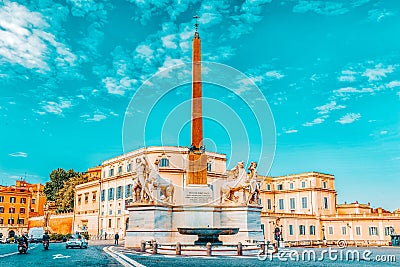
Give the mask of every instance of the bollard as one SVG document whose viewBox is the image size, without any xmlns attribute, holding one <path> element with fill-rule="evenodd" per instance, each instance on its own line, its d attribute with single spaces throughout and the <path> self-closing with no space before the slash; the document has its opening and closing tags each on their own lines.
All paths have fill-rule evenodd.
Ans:
<svg viewBox="0 0 400 267">
<path fill-rule="evenodd" d="M 265 255 L 265 243 L 263 243 L 265 242 L 261 243 L 260 248 L 261 250 L 260 255 Z"/>
<path fill-rule="evenodd" d="M 152 253 L 153 254 L 157 254 L 157 248 L 158 246 L 156 241 L 153 241 L 152 246 L 153 246 Z"/>
<path fill-rule="evenodd" d="M 180 242 L 177 242 L 176 245 L 176 255 L 181 255 L 181 246 Z"/>
<path fill-rule="evenodd" d="M 211 256 L 212 254 L 211 244 L 209 241 L 206 245 L 207 256 Z"/>
<path fill-rule="evenodd" d="M 146 250 L 146 241 L 142 240 L 141 243 L 141 247 L 140 251 L 143 252 L 147 251 Z"/>
<path fill-rule="evenodd" d="M 237 249 L 237 256 L 242 256 L 243 252 L 242 254 L 242 243 L 240 242 L 238 242 Z"/>
</svg>

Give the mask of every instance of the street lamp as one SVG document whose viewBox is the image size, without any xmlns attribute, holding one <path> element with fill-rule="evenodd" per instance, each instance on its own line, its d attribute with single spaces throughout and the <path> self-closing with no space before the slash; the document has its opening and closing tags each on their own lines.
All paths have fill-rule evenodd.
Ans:
<svg viewBox="0 0 400 267">
<path fill-rule="evenodd" d="M 321 231 L 322 230 L 323 238 L 324 244 L 326 242 L 325 231 L 325 227 L 323 224 Z"/>
</svg>

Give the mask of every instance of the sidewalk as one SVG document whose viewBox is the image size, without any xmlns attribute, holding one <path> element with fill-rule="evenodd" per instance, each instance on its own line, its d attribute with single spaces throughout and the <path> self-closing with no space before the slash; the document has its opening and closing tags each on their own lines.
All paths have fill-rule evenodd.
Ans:
<svg viewBox="0 0 400 267">
<path fill-rule="evenodd" d="M 89 245 L 102 245 L 109 246 L 114 245 L 114 239 L 109 239 L 105 240 L 103 239 L 101 240 L 88 240 Z M 119 239 L 121 240 L 119 240 L 119 245 L 117 246 L 124 247 L 124 240 Z"/>
</svg>

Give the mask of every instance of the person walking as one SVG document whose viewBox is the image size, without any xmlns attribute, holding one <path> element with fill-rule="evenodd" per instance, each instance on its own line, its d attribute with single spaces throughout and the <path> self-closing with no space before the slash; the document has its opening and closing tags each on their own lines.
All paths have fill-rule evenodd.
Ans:
<svg viewBox="0 0 400 267">
<path fill-rule="evenodd" d="M 115 235 L 115 245 L 118 245 L 119 235 L 117 232 Z"/>
<path fill-rule="evenodd" d="M 104 236 L 104 240 L 108 239 L 107 238 L 107 233 L 105 231 Z"/>
</svg>

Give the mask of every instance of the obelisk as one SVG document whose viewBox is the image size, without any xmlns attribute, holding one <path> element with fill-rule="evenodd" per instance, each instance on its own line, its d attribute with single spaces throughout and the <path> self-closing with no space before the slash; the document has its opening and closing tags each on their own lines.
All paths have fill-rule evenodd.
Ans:
<svg viewBox="0 0 400 267">
<path fill-rule="evenodd" d="M 195 16 L 196 21 L 194 37 L 192 41 L 192 109 L 191 118 L 191 145 L 189 149 L 189 163 L 187 184 L 190 185 L 199 184 L 207 184 L 207 158 L 205 154 L 205 149 L 203 143 L 202 111 L 202 89 L 201 66 L 201 44 L 198 29 L 198 24 L 197 19 L 200 17 Z"/>
</svg>

